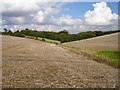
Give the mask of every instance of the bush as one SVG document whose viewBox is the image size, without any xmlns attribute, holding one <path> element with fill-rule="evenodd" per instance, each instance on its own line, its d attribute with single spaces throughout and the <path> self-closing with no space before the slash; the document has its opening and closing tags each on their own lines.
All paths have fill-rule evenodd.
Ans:
<svg viewBox="0 0 120 90">
<path fill-rule="evenodd" d="M 22 37 L 26 37 L 25 36 L 24 34 L 16 34 L 18 33 L 11 35 L 13 36 Z"/>
<path fill-rule="evenodd" d="M 44 38 L 41 40 L 45 42 L 45 39 Z"/>
<path fill-rule="evenodd" d="M 38 40 L 38 37 L 35 37 L 36 40 Z"/>
<path fill-rule="evenodd" d="M 57 42 L 53 42 L 54 44 L 59 45 L 59 43 Z"/>
</svg>

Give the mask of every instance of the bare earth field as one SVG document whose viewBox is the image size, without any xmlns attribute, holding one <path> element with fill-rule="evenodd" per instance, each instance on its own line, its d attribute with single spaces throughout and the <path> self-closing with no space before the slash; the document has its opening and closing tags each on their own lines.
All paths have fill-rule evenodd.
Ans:
<svg viewBox="0 0 120 90">
<path fill-rule="evenodd" d="M 100 88 L 107 87 L 112 88 L 116 86 L 117 84 L 117 69 L 114 68 L 101 63 L 99 63 L 90 59 L 86 57 L 75 53 L 57 46 L 57 45 L 52 44 L 39 41 L 25 38 L 14 37 L 8 36 L 3 36 L 2 47 L 2 74 L 3 72 L 2 77 L 3 88 L 9 88 L 7 87 L 14 88 L 31 88 L 29 87 L 36 88 L 44 88 L 48 87 L 55 88 L 72 88 L 70 87 L 83 88 L 90 87 L 95 88 L 102 87 Z M 104 39 L 101 40 L 104 41 Z"/>
<path fill-rule="evenodd" d="M 69 46 L 79 47 L 83 49 L 87 49 L 102 50 L 118 50 L 118 41 L 120 41 L 120 38 L 118 38 L 118 34 L 120 34 L 120 33 L 113 33 L 115 34 L 111 34 L 97 37 L 83 40 L 71 42 L 65 43 L 63 44 Z"/>
</svg>

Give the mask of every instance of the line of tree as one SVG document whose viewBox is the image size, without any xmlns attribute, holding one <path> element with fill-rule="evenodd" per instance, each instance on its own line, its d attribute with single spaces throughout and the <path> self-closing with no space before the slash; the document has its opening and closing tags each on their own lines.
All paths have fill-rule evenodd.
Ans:
<svg viewBox="0 0 120 90">
<path fill-rule="evenodd" d="M 104 35 L 113 33 L 120 32 L 120 30 L 108 31 L 91 31 L 81 32 L 77 34 L 69 34 L 69 32 L 65 30 L 58 32 L 43 31 L 31 30 L 27 29 L 19 31 L 20 30 L 18 30 L 14 32 L 11 31 L 11 30 L 4 28 L 4 32 L 1 33 L 4 35 L 8 35 L 22 37 L 29 36 L 33 36 L 37 38 L 37 37 L 50 39 L 55 40 L 57 40 L 61 42 L 61 43 L 73 41 L 85 39 L 95 37 Z"/>
</svg>

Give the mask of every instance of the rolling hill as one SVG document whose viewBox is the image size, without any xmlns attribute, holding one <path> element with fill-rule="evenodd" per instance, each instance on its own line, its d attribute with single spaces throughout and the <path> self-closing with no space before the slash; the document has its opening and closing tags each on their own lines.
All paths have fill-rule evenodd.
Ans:
<svg viewBox="0 0 120 90">
<path fill-rule="evenodd" d="M 101 36 L 88 39 L 81 40 L 77 41 L 69 42 L 62 44 L 64 45 L 78 47 L 84 49 L 99 50 L 118 50 L 118 43 L 119 45 L 118 41 L 120 41 L 120 38 L 118 36 L 120 33 L 116 33 L 112 34 L 106 35 Z"/>
</svg>

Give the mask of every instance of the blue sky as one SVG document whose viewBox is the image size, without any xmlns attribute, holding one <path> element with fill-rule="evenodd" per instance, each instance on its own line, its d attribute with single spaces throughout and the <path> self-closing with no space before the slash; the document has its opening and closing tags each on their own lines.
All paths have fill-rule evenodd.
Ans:
<svg viewBox="0 0 120 90">
<path fill-rule="evenodd" d="M 72 18 L 80 17 L 78 16 L 83 16 L 86 11 L 91 10 L 93 9 L 92 4 L 94 3 L 90 2 L 71 2 L 73 3 L 69 3 L 62 6 L 63 11 L 59 13 L 58 12 L 58 17 L 64 15 L 62 14 L 66 15 L 68 14 L 72 16 L 74 17 Z M 68 9 L 68 11 L 63 10 L 65 9 Z"/>
<path fill-rule="evenodd" d="M 6 0 L 1 2 L 3 2 L 2 12 L 1 15 L 2 15 L 2 19 L 0 22 L 4 28 L 5 27 L 11 29 L 12 31 L 19 30 L 27 28 L 35 30 L 35 29 L 41 31 L 45 30 L 50 31 L 59 31 L 65 29 L 69 31 L 71 33 L 76 33 L 84 31 L 99 30 L 105 31 L 106 30 L 114 30 L 118 29 L 118 2 L 42 2 L 41 4 L 40 0 L 31 0 L 27 1 L 23 0 Z"/>
<path fill-rule="evenodd" d="M 86 11 L 91 10 L 93 10 L 94 9 L 92 5 L 93 3 L 97 3 L 95 2 L 71 2 L 62 6 L 62 11 L 55 16 L 58 17 L 59 17 L 63 15 L 70 15 L 74 18 L 81 17 L 83 17 L 86 12 Z M 118 2 L 107 2 L 108 5 L 112 11 L 114 13 L 118 14 Z M 68 9 L 69 10 L 64 10 L 64 9 Z"/>
</svg>

